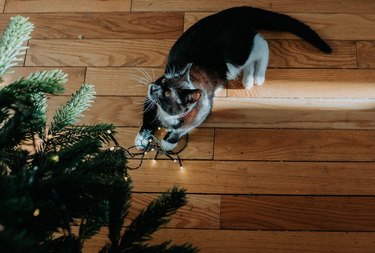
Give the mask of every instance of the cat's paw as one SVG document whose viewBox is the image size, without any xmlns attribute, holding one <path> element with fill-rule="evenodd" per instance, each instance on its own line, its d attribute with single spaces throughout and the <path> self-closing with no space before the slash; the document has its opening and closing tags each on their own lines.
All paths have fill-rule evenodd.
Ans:
<svg viewBox="0 0 375 253">
<path fill-rule="evenodd" d="M 265 77 L 263 76 L 256 76 L 255 79 L 255 84 L 259 86 L 263 84 L 265 81 Z"/>
<path fill-rule="evenodd" d="M 160 144 L 163 150 L 168 151 L 170 151 L 174 149 L 174 147 L 175 149 L 178 143 L 171 143 L 163 139 Z"/>
<path fill-rule="evenodd" d="M 138 150 L 142 150 L 146 149 L 146 148 L 149 143 L 149 133 L 147 131 L 143 130 L 144 131 L 139 132 L 135 138 L 135 146 Z"/>
<path fill-rule="evenodd" d="M 249 76 L 251 75 L 245 77 L 245 75 L 243 79 L 243 84 L 245 88 L 245 89 L 250 90 L 254 85 L 254 80 L 253 76 Z"/>
</svg>

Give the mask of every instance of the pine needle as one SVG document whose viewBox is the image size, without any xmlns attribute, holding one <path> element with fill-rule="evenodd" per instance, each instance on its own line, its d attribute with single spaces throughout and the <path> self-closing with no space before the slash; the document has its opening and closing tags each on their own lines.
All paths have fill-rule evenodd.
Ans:
<svg viewBox="0 0 375 253">
<path fill-rule="evenodd" d="M 82 112 L 86 110 L 92 104 L 95 97 L 95 93 L 94 86 L 90 84 L 83 84 L 79 90 L 76 93 L 72 95 L 70 100 L 64 105 L 60 107 L 56 112 L 53 118 L 51 125 L 51 130 L 52 135 L 60 131 L 65 127 L 77 123 L 79 119 L 78 118 L 82 116 Z"/>
<path fill-rule="evenodd" d="M 30 35 L 34 28 L 34 25 L 28 21 L 28 18 L 20 16 L 16 16 L 11 18 L 9 23 L 3 34 L 2 38 L 0 40 L 0 82 L 2 81 L 1 77 L 8 72 L 11 67 L 16 66 L 18 61 L 22 61 L 23 59 L 19 57 L 23 55 L 28 47 L 23 45 L 26 41 L 30 39 Z"/>
</svg>

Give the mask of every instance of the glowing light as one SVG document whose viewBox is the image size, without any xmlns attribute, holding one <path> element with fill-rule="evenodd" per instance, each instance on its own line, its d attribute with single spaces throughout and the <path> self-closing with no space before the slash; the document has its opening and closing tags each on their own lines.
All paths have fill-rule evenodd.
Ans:
<svg viewBox="0 0 375 253">
<path fill-rule="evenodd" d="M 108 150 L 113 151 L 115 150 L 115 147 L 109 147 L 111 148 Z"/>
<path fill-rule="evenodd" d="M 183 170 L 185 168 L 182 166 L 180 166 L 180 169 Z"/>
<path fill-rule="evenodd" d="M 33 215 L 35 217 L 39 216 L 40 212 L 40 208 L 39 210 L 38 208 L 34 210 Z"/>
</svg>

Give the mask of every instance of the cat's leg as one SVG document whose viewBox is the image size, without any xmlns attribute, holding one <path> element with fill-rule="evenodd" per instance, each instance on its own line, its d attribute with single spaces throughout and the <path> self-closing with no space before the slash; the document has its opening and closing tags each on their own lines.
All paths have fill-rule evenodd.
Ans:
<svg viewBox="0 0 375 253">
<path fill-rule="evenodd" d="M 256 56 L 257 54 L 255 65 L 254 81 L 256 85 L 261 85 L 264 83 L 265 79 L 266 71 L 269 59 L 269 49 L 267 41 L 260 36 L 257 35 L 254 39 L 254 49 L 256 49 Z"/>
<path fill-rule="evenodd" d="M 141 150 L 146 148 L 149 142 L 149 135 L 154 133 L 158 128 L 160 123 L 158 119 L 157 118 L 157 105 L 149 100 L 147 98 L 144 104 L 143 121 L 143 122 L 140 130 L 135 139 L 135 144 L 136 148 Z"/>
<path fill-rule="evenodd" d="M 167 133 L 161 142 L 161 146 L 164 150 L 169 151 L 174 149 L 177 145 L 179 141 L 184 134 L 185 133 L 183 133 L 179 131 L 174 131 L 172 130 Z"/>
<path fill-rule="evenodd" d="M 242 82 L 245 88 L 250 90 L 253 87 L 254 83 L 254 75 L 255 63 L 254 61 L 250 61 L 244 66 L 243 73 L 243 78 Z"/>
</svg>

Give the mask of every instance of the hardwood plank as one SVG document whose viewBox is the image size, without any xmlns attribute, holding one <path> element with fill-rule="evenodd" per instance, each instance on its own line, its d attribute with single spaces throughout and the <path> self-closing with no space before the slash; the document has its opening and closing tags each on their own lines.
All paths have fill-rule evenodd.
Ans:
<svg viewBox="0 0 375 253">
<path fill-rule="evenodd" d="M 250 252 L 259 253 L 283 253 L 298 252 L 321 253 L 329 252 L 352 253 L 372 253 L 375 246 L 375 233 L 369 232 L 302 232 L 284 231 L 280 232 L 274 231 L 255 231 L 233 230 L 216 230 L 194 229 L 161 229 L 155 233 L 154 243 L 170 240 L 175 244 L 191 243 L 199 248 L 201 253 L 246 253 Z M 93 238 L 85 242 L 83 252 L 85 253 L 98 252 L 103 246 L 107 240 L 108 229 L 103 229 Z"/>
<path fill-rule="evenodd" d="M 250 90 L 244 89 L 241 77 L 236 81 L 230 82 L 228 88 L 228 97 L 246 97 L 289 98 L 375 98 L 374 82 L 375 78 L 375 70 L 327 69 L 270 69 L 267 70 L 265 84 L 261 86 L 255 86 Z"/>
<path fill-rule="evenodd" d="M 129 172 L 134 184 L 134 192 L 162 192 L 173 184 L 186 188 L 189 193 L 216 194 L 253 194 L 316 195 L 375 195 L 375 163 L 355 163 L 349 162 L 345 163 L 321 162 L 256 162 L 234 161 L 195 161 L 187 160 L 183 161 L 184 170 L 180 170 L 177 165 L 169 160 L 145 161 L 140 169 Z M 192 142 L 197 138 L 192 136 Z"/>
<path fill-rule="evenodd" d="M 190 133 L 190 140 L 188 145 L 180 155 L 181 159 L 213 159 L 213 151 L 214 133 L 213 129 L 208 129 L 198 128 Z M 117 128 L 118 133 L 117 137 L 120 144 L 124 147 L 130 147 L 134 145 L 134 140 L 140 128 Z M 139 159 L 129 159 L 129 165 L 133 167 L 137 166 L 139 163 Z M 156 152 L 151 152 L 145 157 L 152 160 L 155 156 Z M 179 170 L 179 164 L 169 160 L 168 160 L 175 169 Z M 151 166 L 154 168 L 158 163 L 158 161 L 151 161 Z M 157 157 L 160 159 L 169 159 L 165 156 L 161 154 Z M 181 144 L 175 148 L 178 150 L 183 143 L 184 140 L 181 140 Z M 138 150 L 132 149 L 131 152 L 139 152 Z M 170 184 L 168 187 L 174 184 Z"/>
<path fill-rule="evenodd" d="M 138 39 L 136 40 L 116 39 L 100 40 L 60 40 L 30 40 L 30 48 L 26 57 L 26 66 L 37 66 L 41 65 L 48 66 L 130 66 L 157 67 L 165 64 L 165 59 L 174 41 L 171 40 Z M 293 68 L 319 68 L 323 67 L 334 68 L 353 68 L 357 66 L 355 49 L 355 44 L 347 41 L 337 41 L 329 43 L 333 46 L 334 53 L 330 54 L 325 54 L 320 52 L 305 42 L 297 40 L 270 40 L 270 67 Z"/>
<path fill-rule="evenodd" d="M 269 40 L 270 57 L 269 60 L 269 67 L 291 68 L 357 68 L 356 49 L 354 42 L 346 41 L 329 41 L 328 43 L 332 48 L 333 52 L 330 54 L 323 53 L 305 41 L 299 40 Z"/>
<path fill-rule="evenodd" d="M 75 92 L 80 87 L 83 82 L 84 84 L 85 76 L 85 68 L 81 67 L 63 67 L 65 68 L 61 68 L 68 76 L 68 80 L 66 84 L 64 86 L 66 90 L 64 94 L 69 95 Z M 21 77 L 26 77 L 31 73 L 38 71 L 49 70 L 55 69 L 57 68 L 43 67 L 17 67 L 13 69 L 15 73 L 9 74 L 4 76 L 4 82 L 0 84 L 0 88 L 11 83 L 15 81 Z"/>
<path fill-rule="evenodd" d="M 167 39 L 176 38 L 182 33 L 183 27 L 183 13 L 128 13 L 121 13 L 39 13 L 37 14 L 23 13 L 19 15 L 28 16 L 30 20 L 35 26 L 32 36 L 35 39 L 76 39 L 80 38 L 93 39 L 121 39 L 152 38 Z M 0 17 L 0 30 L 7 24 L 9 19 L 13 14 L 2 14 Z"/>
<path fill-rule="evenodd" d="M 215 134 L 215 139 L 214 156 L 216 160 L 250 160 L 305 161 L 375 161 L 375 156 L 373 151 L 374 145 L 372 141 L 375 136 L 375 131 L 357 130 L 326 130 L 260 129 L 216 129 Z"/>
<path fill-rule="evenodd" d="M 358 62 L 359 68 L 375 68 L 375 41 L 357 41 L 358 58 Z"/>
<path fill-rule="evenodd" d="M 84 116 L 78 124 L 90 124 L 103 122 L 108 123 L 112 123 L 118 126 L 139 126 L 141 122 L 141 113 L 140 113 L 143 109 L 143 98 L 137 97 L 97 97 L 95 101 L 88 111 L 84 112 Z M 52 118 L 53 113 L 59 106 L 64 104 L 68 101 L 69 97 L 65 96 L 55 96 L 49 98 L 47 102 L 49 106 L 47 113 L 47 118 Z"/>
<path fill-rule="evenodd" d="M 191 195 L 187 195 L 188 203 L 177 211 L 172 217 L 171 221 L 162 227 L 173 228 L 194 228 L 219 229 L 220 225 L 220 205 L 221 197 L 216 195 Z M 137 194 L 132 194 L 132 203 L 125 225 L 129 225 L 131 220 L 138 216 L 141 210 L 145 208 L 145 207 L 159 196 L 159 194 L 146 194 L 141 193 Z M 169 188 L 174 185 L 172 184 Z M 165 191 L 168 189 L 167 187 Z"/>
<path fill-rule="evenodd" d="M 222 196 L 221 211 L 221 228 L 226 229 L 276 230 L 303 230 L 326 231 L 375 231 L 375 198 L 371 197 L 320 197 L 298 196 Z"/>
<path fill-rule="evenodd" d="M 214 103 L 213 112 L 203 124 L 204 127 L 251 128 L 293 128 L 348 129 L 374 129 L 375 125 L 373 120 L 375 117 L 374 105 L 375 101 L 368 99 L 295 99 L 273 98 L 233 98 L 229 99 L 219 98 L 215 98 Z"/>
<path fill-rule="evenodd" d="M 326 40 L 373 40 L 375 37 L 375 33 L 372 28 L 375 24 L 375 14 L 365 14 L 361 13 L 357 14 L 339 14 L 331 13 L 327 14 L 315 13 L 284 13 L 297 19 L 310 26 L 314 30 L 323 38 Z M 186 12 L 185 15 L 184 29 L 185 31 L 195 23 L 201 19 L 210 15 L 214 14 L 214 12 Z M 282 32 L 272 32 L 260 30 L 259 32 L 267 39 L 295 39 L 298 37 L 290 33 Z"/>
<path fill-rule="evenodd" d="M 148 88 L 148 84 L 157 79 L 157 77 L 164 73 L 164 68 L 145 68 L 123 67 L 110 67 L 104 68 L 92 67 L 88 67 L 86 75 L 86 81 L 95 84 L 95 88 L 98 95 L 123 96 L 141 96 L 146 97 Z"/>
<path fill-rule="evenodd" d="M 132 11 L 213 11 L 217 11 L 236 6 L 250 5 L 254 7 L 263 8 L 279 12 L 295 12 L 318 13 L 375 13 L 375 3 L 371 0 L 344 1 L 338 0 L 331 0 L 327 1 L 323 0 L 310 0 L 306 1 L 288 0 L 281 1 L 275 0 L 259 0 L 250 2 L 246 0 L 233 0 L 229 1 L 223 0 L 207 0 L 203 1 L 197 0 L 133 0 L 132 7 Z"/>
<path fill-rule="evenodd" d="M 0 12 L 3 13 L 4 11 L 6 0 L 0 0 Z"/>
<path fill-rule="evenodd" d="M 35 0 L 31 1 L 17 0 L 7 0 L 5 8 L 5 12 L 10 13 L 18 13 L 25 12 L 23 13 L 58 12 L 123 12 L 130 11 L 131 0 L 108 0 L 104 1 L 100 0 Z"/>
<path fill-rule="evenodd" d="M 59 39 L 55 40 L 30 40 L 29 44 L 30 48 L 27 53 L 26 58 L 26 66 L 131 66 L 154 67 L 163 66 L 165 61 L 166 56 L 173 41 L 169 40 L 151 39 L 119 39 L 97 40 L 76 40 Z"/>
</svg>

